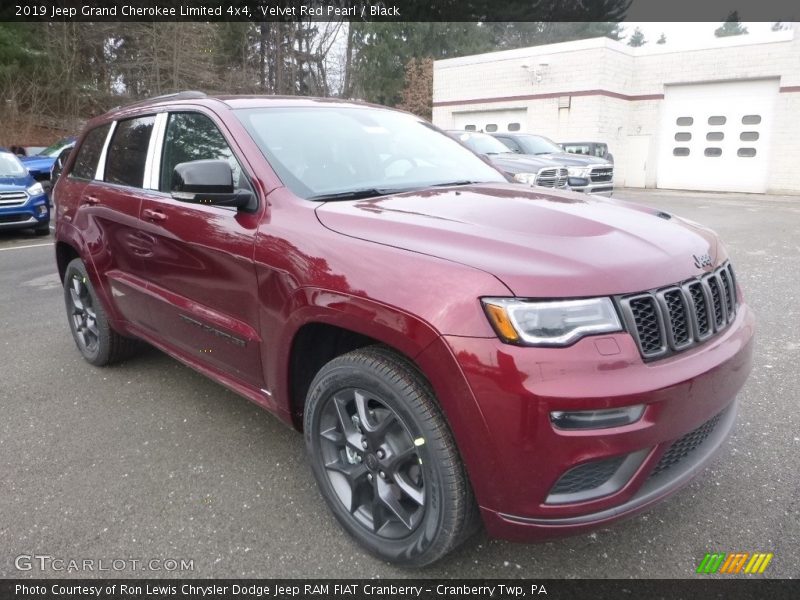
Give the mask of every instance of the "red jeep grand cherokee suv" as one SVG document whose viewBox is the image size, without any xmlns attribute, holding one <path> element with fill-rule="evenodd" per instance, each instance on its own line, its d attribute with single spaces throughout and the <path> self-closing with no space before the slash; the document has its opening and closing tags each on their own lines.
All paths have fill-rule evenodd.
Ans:
<svg viewBox="0 0 800 600">
<path fill-rule="evenodd" d="M 422 565 L 441 558 L 483 523 L 491 535 L 514 540 L 538 540 L 584 531 L 640 511 L 683 486 L 707 463 L 733 428 L 736 396 L 750 371 L 754 324 L 723 246 L 713 231 L 682 219 L 634 204 L 512 184 L 479 157 L 425 121 L 402 112 L 342 101 L 271 97 L 211 97 L 187 91 L 119 109 L 90 121 L 56 186 L 56 252 L 72 334 L 87 362 L 99 366 L 124 358 L 142 339 L 272 412 L 305 435 L 310 463 L 323 497 L 342 526 L 372 553 L 393 562 Z"/>
</svg>

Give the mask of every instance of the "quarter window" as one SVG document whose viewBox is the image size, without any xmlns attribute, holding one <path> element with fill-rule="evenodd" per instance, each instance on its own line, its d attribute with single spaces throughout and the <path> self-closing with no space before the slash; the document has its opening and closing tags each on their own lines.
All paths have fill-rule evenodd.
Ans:
<svg viewBox="0 0 800 600">
<path fill-rule="evenodd" d="M 175 166 L 180 163 L 208 159 L 224 159 L 231 165 L 234 185 L 240 189 L 252 189 L 240 165 L 222 134 L 210 118 L 200 113 L 172 113 L 169 118 L 164 141 L 161 165 L 159 191 L 168 192 L 172 189 L 172 177 Z"/>
<path fill-rule="evenodd" d="M 141 188 L 143 187 L 145 166 L 149 142 L 155 120 L 155 116 L 145 116 L 118 122 L 109 146 L 105 169 L 105 182 Z"/>
<path fill-rule="evenodd" d="M 91 130 L 86 136 L 80 148 L 71 172 L 70 176 L 77 178 L 90 180 L 94 179 L 100 155 L 111 124 L 105 124 Z"/>
</svg>

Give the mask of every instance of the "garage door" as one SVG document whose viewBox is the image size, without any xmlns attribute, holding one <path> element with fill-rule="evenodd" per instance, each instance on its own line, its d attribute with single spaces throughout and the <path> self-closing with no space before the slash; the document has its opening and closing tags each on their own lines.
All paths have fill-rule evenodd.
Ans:
<svg viewBox="0 0 800 600">
<path fill-rule="evenodd" d="M 473 131 L 493 132 L 526 131 L 527 109 L 506 109 L 491 111 L 475 111 L 454 113 L 454 129 Z"/>
<path fill-rule="evenodd" d="M 657 184 L 659 188 L 720 191 L 765 192 L 768 185 L 768 152 L 779 83 L 777 79 L 666 86 L 659 140 Z"/>
</svg>

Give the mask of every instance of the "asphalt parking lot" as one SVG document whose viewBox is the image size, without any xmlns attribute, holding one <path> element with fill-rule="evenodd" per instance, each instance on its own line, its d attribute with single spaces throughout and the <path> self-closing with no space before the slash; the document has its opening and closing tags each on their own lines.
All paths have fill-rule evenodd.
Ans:
<svg viewBox="0 0 800 600">
<path fill-rule="evenodd" d="M 153 349 L 113 369 L 95 369 L 81 359 L 68 332 L 51 239 L 0 232 L 0 362 L 3 376 L 0 382 L 0 577 L 92 575 L 83 573 L 15 569 L 16 556 L 34 554 L 66 559 L 193 560 L 193 570 L 94 573 L 107 576 L 280 577 L 409 577 L 420 573 L 395 568 L 367 556 L 340 530 L 319 496 L 305 460 L 303 438 L 254 405 Z M 754 370 L 742 394 L 739 420 L 723 454 L 689 487 L 643 515 L 587 535 L 536 545 L 518 545 L 477 536 L 447 559 L 422 573 L 426 577 L 460 578 L 691 577 L 705 552 L 774 552 L 766 577 L 800 577 L 800 421 L 797 401 L 800 394 L 800 197 L 624 190 L 617 194 L 712 226 L 724 237 L 747 299 L 758 315 L 758 339 Z"/>
</svg>

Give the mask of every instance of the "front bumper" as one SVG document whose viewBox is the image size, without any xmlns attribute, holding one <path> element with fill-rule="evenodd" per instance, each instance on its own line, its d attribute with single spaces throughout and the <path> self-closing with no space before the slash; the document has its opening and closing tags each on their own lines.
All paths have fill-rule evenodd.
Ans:
<svg viewBox="0 0 800 600">
<path fill-rule="evenodd" d="M 755 318 L 747 306 L 742 304 L 734 322 L 724 331 L 701 346 L 659 361 L 644 364 L 631 337 L 626 333 L 588 337 L 567 348 L 531 348 L 511 346 L 492 339 L 451 337 L 445 338 L 475 398 L 487 433 L 483 450 L 492 457 L 477 468 L 468 467 L 488 532 L 493 536 L 522 541 L 546 539 L 584 531 L 639 512 L 682 487 L 709 462 L 732 430 L 736 413 L 735 398 L 750 372 Z M 553 489 L 565 473 L 578 466 L 616 459 L 629 459 L 622 479 L 606 494 L 553 503 Z M 631 424 L 603 429 L 566 430 L 555 428 L 550 419 L 550 412 L 592 410 L 644 404 L 646 408 L 640 419 Z M 697 431 L 708 429 L 712 430 L 687 452 L 654 476 L 679 445 Z"/>
<path fill-rule="evenodd" d="M 614 181 L 598 182 L 591 182 L 589 179 L 575 178 L 570 177 L 568 184 L 570 189 L 577 192 L 609 197 L 613 194 L 614 186 Z"/>
<path fill-rule="evenodd" d="M 50 212 L 49 203 L 46 193 L 41 195 L 30 197 L 25 203 L 18 206 L 0 206 L 0 230 L 32 228 L 40 226 L 49 222 L 50 218 Z"/>
</svg>

